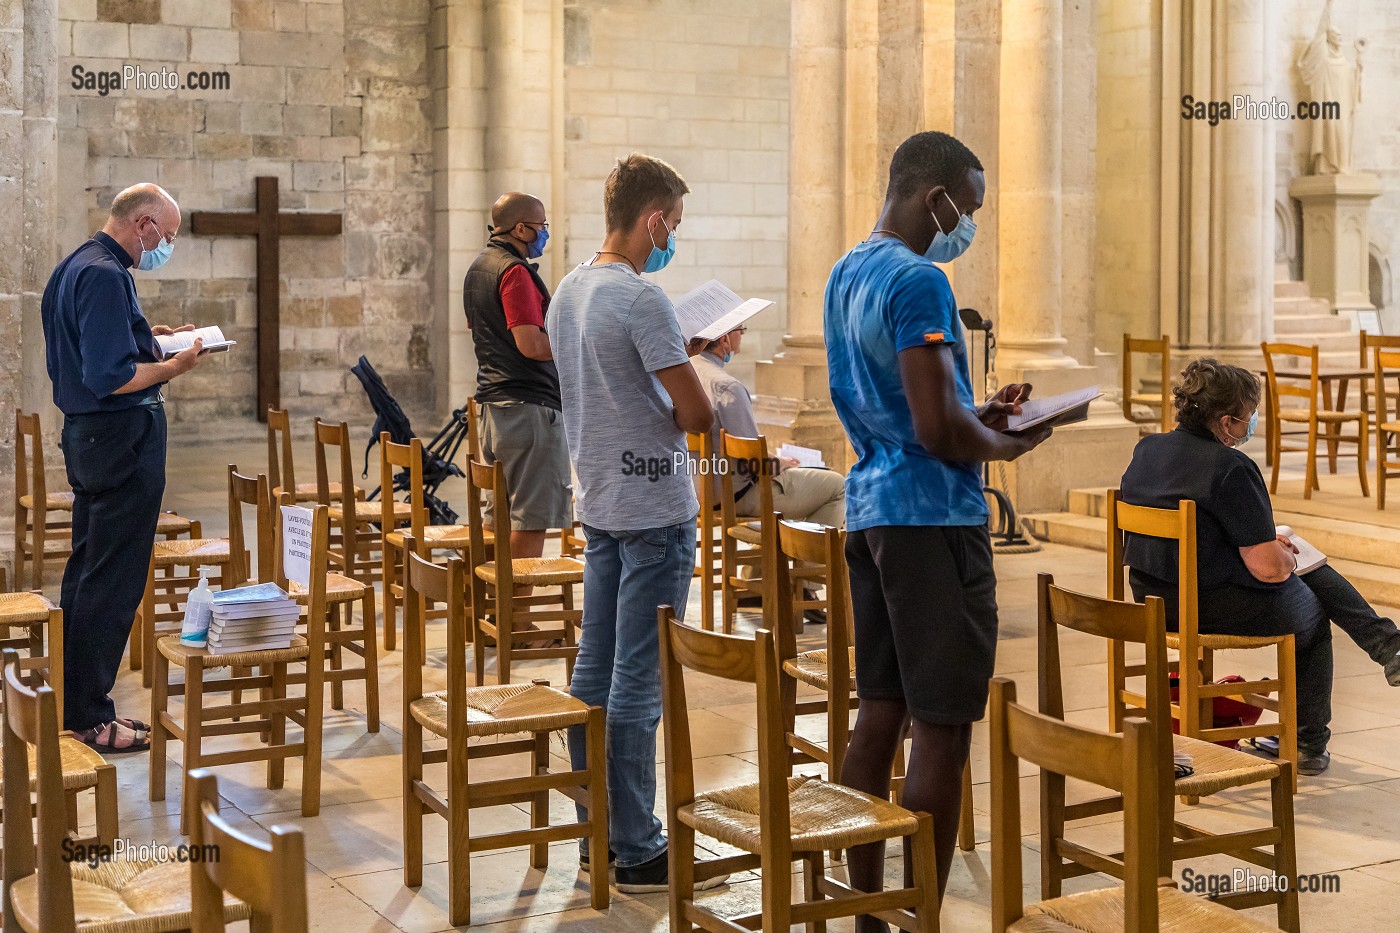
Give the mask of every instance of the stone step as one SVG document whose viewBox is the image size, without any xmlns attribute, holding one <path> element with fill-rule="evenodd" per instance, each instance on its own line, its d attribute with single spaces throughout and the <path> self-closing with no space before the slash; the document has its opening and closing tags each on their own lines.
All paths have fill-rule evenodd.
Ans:
<svg viewBox="0 0 1400 933">
<path fill-rule="evenodd" d="M 1396 567 L 1368 562 L 1380 556 L 1374 547 L 1366 552 L 1367 561 L 1352 559 L 1322 543 L 1326 541 L 1350 553 L 1355 543 L 1352 533 L 1330 535 L 1318 526 L 1304 526 L 1303 519 L 1316 520 L 1306 516 L 1294 516 L 1290 521 L 1294 529 L 1329 555 L 1329 564 L 1349 580 L 1368 601 L 1383 606 L 1400 606 L 1400 552 L 1391 551 Z M 1103 518 L 1068 512 L 1034 514 L 1026 517 L 1034 537 L 1054 543 L 1100 551 L 1106 548 L 1106 524 Z M 1374 531 L 1387 531 L 1394 535 L 1400 535 L 1398 531 L 1370 526 L 1362 526 Z"/>
<path fill-rule="evenodd" d="M 1300 345 L 1305 347 L 1317 345 L 1321 354 L 1346 354 L 1348 358 L 1347 363 L 1354 365 L 1359 360 L 1358 339 L 1354 333 L 1346 332 L 1327 332 L 1307 331 L 1279 335 L 1276 342 Z M 1285 368 L 1301 368 L 1306 365 L 1300 357 L 1291 361 L 1284 359 L 1279 360 L 1279 365 Z"/>
<path fill-rule="evenodd" d="M 1274 281 L 1273 286 L 1275 299 L 1290 298 L 1305 298 L 1309 296 L 1307 283 L 1300 281 Z"/>
<path fill-rule="evenodd" d="M 1275 315 L 1286 314 L 1304 314 L 1334 317 L 1330 304 L 1325 298 L 1305 297 L 1275 298 L 1273 305 Z"/>
<path fill-rule="evenodd" d="M 1276 339 L 1289 340 L 1296 334 L 1326 333 L 1331 334 L 1343 333 L 1350 334 L 1354 344 L 1358 339 L 1351 333 L 1349 321 L 1337 315 L 1297 314 L 1276 314 L 1274 318 L 1274 331 Z"/>
</svg>

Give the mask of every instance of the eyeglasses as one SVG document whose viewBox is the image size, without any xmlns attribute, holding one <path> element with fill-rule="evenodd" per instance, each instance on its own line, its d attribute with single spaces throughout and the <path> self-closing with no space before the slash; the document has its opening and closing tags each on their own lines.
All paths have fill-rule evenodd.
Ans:
<svg viewBox="0 0 1400 933">
<path fill-rule="evenodd" d="M 148 217 L 152 225 L 157 231 L 159 235 L 169 243 L 173 245 L 178 237 L 178 233 L 167 237 L 163 232 L 153 217 Z"/>
<path fill-rule="evenodd" d="M 747 325 L 741 325 L 733 330 L 741 335 L 748 333 L 747 332 Z"/>
<path fill-rule="evenodd" d="M 542 228 L 547 230 L 550 226 L 548 222 L 534 222 L 522 221 L 521 223 L 532 228 L 537 227 Z"/>
</svg>

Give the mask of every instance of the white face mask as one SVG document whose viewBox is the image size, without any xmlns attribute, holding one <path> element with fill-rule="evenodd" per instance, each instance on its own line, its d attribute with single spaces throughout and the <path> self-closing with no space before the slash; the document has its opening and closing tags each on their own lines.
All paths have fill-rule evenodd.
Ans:
<svg viewBox="0 0 1400 933">
<path fill-rule="evenodd" d="M 943 263 L 949 262 L 961 256 L 971 244 L 976 231 L 976 224 L 970 216 L 959 211 L 959 220 L 951 233 L 945 233 L 935 214 L 930 213 L 939 229 L 923 256 L 934 262 Z M 957 211 L 957 207 L 945 190 L 944 195 Z"/>
</svg>

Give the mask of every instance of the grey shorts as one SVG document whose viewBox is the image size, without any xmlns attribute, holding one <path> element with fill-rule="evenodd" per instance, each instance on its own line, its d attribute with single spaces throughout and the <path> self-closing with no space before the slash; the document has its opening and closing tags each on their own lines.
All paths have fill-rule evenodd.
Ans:
<svg viewBox="0 0 1400 933">
<path fill-rule="evenodd" d="M 493 402 L 479 405 L 479 435 L 483 459 L 487 462 L 503 462 L 511 501 L 510 523 L 512 531 L 538 531 L 572 527 L 572 488 L 570 464 L 562 414 L 545 406 L 523 402 Z M 485 522 L 494 527 L 494 506 L 488 493 L 485 497 Z"/>
</svg>

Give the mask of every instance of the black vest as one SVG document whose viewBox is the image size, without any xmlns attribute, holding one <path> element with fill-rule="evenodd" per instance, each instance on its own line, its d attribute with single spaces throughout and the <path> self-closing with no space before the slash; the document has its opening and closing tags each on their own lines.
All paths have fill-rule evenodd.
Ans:
<svg viewBox="0 0 1400 933">
<path fill-rule="evenodd" d="M 476 354 L 478 390 L 475 397 L 479 403 L 514 401 L 533 403 L 561 411 L 559 379 L 554 362 L 532 360 L 520 352 L 508 328 L 500 290 L 502 278 L 511 267 L 518 265 L 526 269 L 545 302 L 549 299 L 549 293 L 534 264 L 526 262 L 500 240 L 492 238 L 467 271 L 463 289 L 464 308 L 473 339 Z"/>
</svg>

